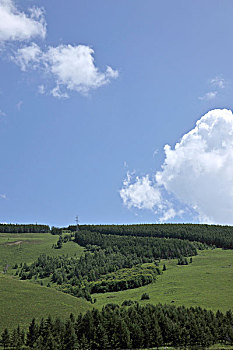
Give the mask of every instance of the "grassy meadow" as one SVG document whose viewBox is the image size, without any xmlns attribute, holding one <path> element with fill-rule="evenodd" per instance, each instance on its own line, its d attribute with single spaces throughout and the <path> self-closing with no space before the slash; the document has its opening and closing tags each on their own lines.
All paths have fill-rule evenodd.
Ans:
<svg viewBox="0 0 233 350">
<path fill-rule="evenodd" d="M 21 281 L 17 278 L 11 275 L 16 271 L 12 269 L 15 263 L 21 264 L 25 262 L 29 264 L 36 260 L 40 254 L 46 254 L 51 256 L 64 255 L 80 257 L 84 250 L 82 247 L 72 242 L 68 242 L 63 245 L 61 249 L 55 249 L 51 246 L 57 242 L 59 236 L 54 236 L 49 233 L 38 233 L 10 234 L 0 233 L 0 326 L 0 332 L 5 326 L 10 329 L 16 327 L 19 323 L 23 326 L 27 326 L 34 316 L 39 319 L 43 316 L 51 314 L 51 316 L 65 318 L 72 312 L 76 314 L 87 310 L 93 306 L 84 299 L 74 297 L 57 291 L 53 288 L 49 288 L 27 281 Z M 10 265 L 6 274 L 2 273 L 5 264 Z"/>
<path fill-rule="evenodd" d="M 84 299 L 74 297 L 70 295 L 59 292 L 52 288 L 42 286 L 26 281 L 21 281 L 13 277 L 1 274 L 0 275 L 0 332 L 6 327 L 10 329 L 15 328 L 19 324 L 23 327 L 27 327 L 34 316 L 38 320 L 49 315 L 53 317 L 68 318 L 71 312 L 77 315 L 80 313 L 92 308 L 93 306 Z"/>
<path fill-rule="evenodd" d="M 224 312 L 233 308 L 233 251 L 220 249 L 200 251 L 198 256 L 193 256 L 193 262 L 186 266 L 177 266 L 177 260 L 161 260 L 160 267 L 161 271 L 164 263 L 167 269 L 162 275 L 158 276 L 156 282 L 140 288 L 116 292 L 95 294 L 91 295 L 96 299 L 96 303 L 93 305 L 84 299 L 74 297 L 45 286 L 48 281 L 44 281 L 44 286 L 28 281 L 21 281 L 12 275 L 16 271 L 12 269 L 15 263 L 31 263 L 36 260 L 39 255 L 44 253 L 51 256 L 64 255 L 80 257 L 85 250 L 74 242 L 64 243 L 61 249 L 55 249 L 51 246 L 57 242 L 59 236 L 54 236 L 48 233 L 6 234 L 0 233 L 0 271 L 3 271 L 5 264 L 10 265 L 6 274 L 0 273 L 0 332 L 4 327 L 13 328 L 18 325 L 27 326 L 33 317 L 40 318 L 50 314 L 54 317 L 66 318 L 72 312 L 76 315 L 80 312 L 84 312 L 93 307 L 100 308 L 108 303 L 121 303 L 127 299 L 135 300 L 142 304 L 173 303 L 177 306 L 182 305 L 187 307 L 194 306 L 199 306 L 215 311 L 219 309 Z M 149 293 L 150 300 L 140 301 L 142 293 Z"/>
<path fill-rule="evenodd" d="M 100 308 L 107 303 L 117 303 L 121 304 L 125 299 L 131 299 L 135 301 L 139 301 L 143 304 L 148 303 L 154 304 L 161 303 L 174 303 L 175 306 L 183 305 L 187 307 L 194 306 L 198 306 L 216 311 L 219 309 L 222 311 L 233 310 L 233 251 L 220 249 L 199 251 L 199 255 L 192 258 L 193 260 L 192 264 L 177 266 L 177 259 L 171 260 L 161 260 L 160 265 L 161 271 L 164 263 L 168 269 L 158 276 L 156 282 L 140 288 L 117 292 L 96 294 L 92 295 L 97 299 L 95 306 Z M 141 295 L 145 292 L 149 294 L 150 300 L 140 301 Z"/>
<path fill-rule="evenodd" d="M 11 271 L 16 262 L 18 264 L 25 262 L 29 264 L 33 262 L 42 254 L 46 254 L 52 256 L 64 255 L 80 257 L 84 250 L 85 249 L 76 244 L 72 242 L 68 242 L 63 245 L 61 249 L 55 249 L 51 246 L 56 243 L 58 239 L 58 235 L 52 235 L 49 233 L 32 233 L 18 234 L 0 233 L 0 271 L 3 271 L 3 268 L 6 264 L 9 265 L 9 271 Z"/>
</svg>

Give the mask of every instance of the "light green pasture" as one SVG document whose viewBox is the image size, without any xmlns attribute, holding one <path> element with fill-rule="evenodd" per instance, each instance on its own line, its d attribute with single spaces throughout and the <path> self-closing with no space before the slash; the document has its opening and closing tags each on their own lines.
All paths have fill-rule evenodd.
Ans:
<svg viewBox="0 0 233 350">
<path fill-rule="evenodd" d="M 77 244 L 73 242 L 68 242 L 64 244 L 61 249 L 55 249 L 51 246 L 56 243 L 58 239 L 58 236 L 51 235 L 50 233 L 36 233 L 14 234 L 9 234 L 0 233 L 0 271 L 3 271 L 3 266 L 9 265 L 9 271 L 11 271 L 12 267 L 17 263 L 25 262 L 29 264 L 33 262 L 42 254 L 46 254 L 52 256 L 56 256 L 66 254 L 69 256 L 75 256 L 80 257 L 84 250 L 84 249 Z"/>
<path fill-rule="evenodd" d="M 165 262 L 167 269 L 162 275 L 157 277 L 157 282 L 140 288 L 118 292 L 97 294 L 92 295 L 98 300 L 95 305 L 99 308 L 108 303 L 117 303 L 121 304 L 124 300 L 129 299 L 140 302 L 142 304 L 149 303 L 153 304 L 162 303 L 173 304 L 177 306 L 182 305 L 187 307 L 194 306 L 198 306 L 208 309 L 226 311 L 233 308 L 233 251 L 227 250 L 216 249 L 210 250 L 200 251 L 198 256 L 193 257 L 193 263 L 186 266 L 177 266 L 177 260 L 161 260 L 160 265 L 161 270 Z M 151 300 L 145 301 L 140 301 L 141 295 L 145 292 L 149 294 Z"/>
</svg>

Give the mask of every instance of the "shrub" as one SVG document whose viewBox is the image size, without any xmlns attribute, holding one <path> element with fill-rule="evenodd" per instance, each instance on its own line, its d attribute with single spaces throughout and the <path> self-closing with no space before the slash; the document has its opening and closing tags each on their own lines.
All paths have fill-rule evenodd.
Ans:
<svg viewBox="0 0 233 350">
<path fill-rule="evenodd" d="M 145 293 L 143 293 L 141 297 L 141 300 L 149 300 L 150 299 L 149 294 Z"/>
</svg>

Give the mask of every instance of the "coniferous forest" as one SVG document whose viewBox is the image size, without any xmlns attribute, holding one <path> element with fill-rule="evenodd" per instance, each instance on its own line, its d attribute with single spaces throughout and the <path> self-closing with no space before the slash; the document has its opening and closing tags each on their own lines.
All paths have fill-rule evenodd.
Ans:
<svg viewBox="0 0 233 350">
<path fill-rule="evenodd" d="M 86 225 L 80 226 L 80 230 L 85 230 L 97 232 L 105 234 L 118 235 L 123 236 L 128 235 L 126 236 L 156 237 L 185 239 L 191 241 L 196 241 L 204 243 L 221 248 L 229 249 L 233 249 L 233 227 L 231 226 L 210 225 L 204 224 L 201 225 L 197 224 L 138 224 L 136 225 Z M 76 230 L 76 226 L 69 226 L 69 230 Z"/>
<path fill-rule="evenodd" d="M 4 349 L 15 349 L 19 350 L 23 349 L 52 350 L 81 350 L 88 349 L 92 350 L 117 349 L 136 349 L 149 348 L 162 346 L 170 346 L 186 348 L 190 346 L 194 349 L 203 349 L 215 343 L 229 344 L 233 344 L 233 316 L 230 311 L 225 314 L 218 312 L 215 314 L 211 311 L 199 308 L 190 308 L 162 305 L 152 306 L 152 305 L 140 306 L 137 302 L 128 307 L 126 300 L 121 307 L 115 304 L 108 304 L 100 311 L 94 309 L 83 315 L 79 314 L 76 319 L 72 313 L 66 321 L 58 319 L 54 320 L 50 317 L 43 319 L 38 323 L 33 319 L 25 332 L 18 328 L 9 333 L 7 329 L 4 330 L 1 337 Z"/>
<path fill-rule="evenodd" d="M 50 227 L 47 225 L 28 224 L 22 225 L 24 224 L 0 224 L 0 233 L 40 233 L 44 232 L 45 233 L 50 232 Z"/>
</svg>

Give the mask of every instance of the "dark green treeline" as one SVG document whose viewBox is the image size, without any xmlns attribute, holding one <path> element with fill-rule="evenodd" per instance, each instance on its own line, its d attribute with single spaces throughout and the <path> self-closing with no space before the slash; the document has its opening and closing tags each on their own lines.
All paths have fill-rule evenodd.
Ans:
<svg viewBox="0 0 233 350">
<path fill-rule="evenodd" d="M 23 349 L 52 350 L 79 350 L 136 349 L 149 348 L 163 346 L 169 346 L 182 347 L 186 348 L 191 346 L 197 349 L 203 349 L 215 343 L 233 344 L 233 316 L 229 310 L 225 315 L 219 311 L 215 314 L 199 307 L 195 308 L 189 308 L 164 305 L 153 306 L 148 304 L 145 306 L 141 306 L 133 301 L 133 305 L 129 307 L 112 304 L 103 307 L 102 311 L 94 309 L 83 315 L 81 314 L 76 318 L 72 315 L 64 322 L 59 319 L 53 320 L 49 317 L 37 324 L 33 318 L 26 333 L 22 332 L 19 327 L 10 334 L 7 329 L 3 332 L 1 337 L 2 343 L 5 349 L 14 349 L 19 350 Z M 125 302 L 122 304 L 129 304 Z"/>
<path fill-rule="evenodd" d="M 97 232 L 105 234 L 118 235 L 125 236 L 158 237 L 163 237 L 183 239 L 205 243 L 209 245 L 213 245 L 220 248 L 233 249 L 233 226 L 208 225 L 202 224 L 139 224 L 135 225 L 80 225 L 79 228 L 81 230 L 85 230 Z M 76 231 L 76 226 L 71 225 L 67 228 L 72 231 Z"/>
<path fill-rule="evenodd" d="M 28 224 L 0 224 L 0 232 L 3 233 L 46 233 L 50 232 L 50 227 L 47 225 Z"/>
</svg>

